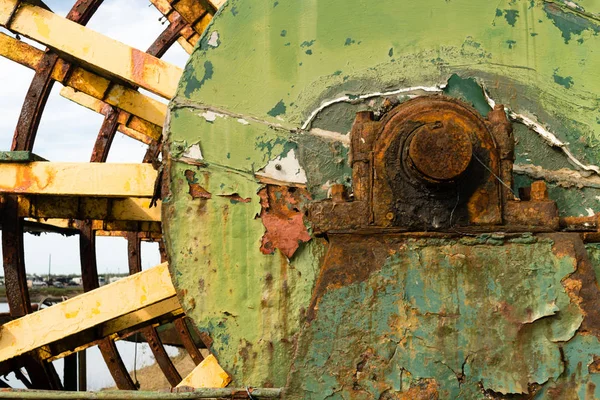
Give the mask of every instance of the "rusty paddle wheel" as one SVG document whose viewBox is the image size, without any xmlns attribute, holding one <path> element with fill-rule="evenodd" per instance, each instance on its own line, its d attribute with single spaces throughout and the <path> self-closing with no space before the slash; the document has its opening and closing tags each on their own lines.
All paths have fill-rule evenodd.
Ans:
<svg viewBox="0 0 600 400">
<path fill-rule="evenodd" d="M 148 90 L 169 101 L 172 96 L 181 69 L 159 60 L 177 41 L 189 54 L 219 6 L 220 1 L 182 0 L 155 0 L 151 2 L 163 15 L 169 24 L 145 52 L 117 43 L 84 27 L 102 4 L 103 0 L 77 0 L 65 18 L 56 15 L 41 1 L 24 1 L 2 0 L 0 4 L 0 25 L 18 35 L 12 36 L 0 32 L 0 54 L 35 71 L 23 104 L 10 149 L 3 157 L 7 167 L 30 168 L 35 162 L 51 176 L 55 166 L 33 154 L 36 135 L 50 93 L 55 83 L 63 85 L 61 95 L 102 114 L 104 119 L 90 155 L 90 163 L 104 163 L 107 159 L 115 134 L 119 131 L 147 145 L 147 153 L 139 166 L 131 165 L 126 168 L 141 182 L 131 196 L 126 193 L 87 193 L 76 189 L 69 195 L 62 188 L 50 196 L 42 190 L 21 189 L 27 185 L 18 184 L 9 189 L 3 185 L 1 221 L 4 275 L 11 319 L 17 319 L 33 312 L 28 289 L 24 256 L 24 231 L 78 234 L 83 288 L 86 293 L 99 287 L 95 239 L 98 235 L 126 237 L 128 244 L 128 265 L 131 276 L 141 272 L 141 241 L 158 241 L 163 261 L 165 256 L 161 240 L 160 203 L 153 186 L 142 185 L 153 181 L 157 174 L 162 125 L 167 105 L 139 92 L 139 87 Z M 103 333 L 101 329 L 89 330 L 51 344 L 40 350 L 25 353 L 0 364 L 0 374 L 5 375 L 13 370 L 28 388 L 77 390 L 76 351 L 97 344 L 118 388 L 132 390 L 136 387 L 122 360 L 114 339 L 141 334 L 149 344 L 157 362 L 171 386 L 177 386 L 182 378 L 165 350 L 157 329 L 159 325 L 172 323 L 180 341 L 196 365 L 205 360 L 198 347 L 206 347 L 191 330 L 179 306 L 175 305 L 121 328 L 120 332 Z M 118 50 L 102 66 L 85 57 L 85 41 L 100 53 Z M 65 376 L 63 385 L 50 360 L 65 356 Z M 66 32 L 83 31 L 82 42 L 70 44 Z M 26 36 L 48 47 L 43 51 L 20 40 L 19 35 Z M 31 24 L 52 26 L 52 30 L 35 29 L 30 33 Z M 160 72 L 173 78 L 165 83 L 160 77 Z M 35 176 L 24 177 L 21 170 L 20 178 L 34 180 Z M 125 54 L 124 60 L 118 58 L 118 54 Z M 29 378 L 20 372 L 23 367 Z"/>
</svg>

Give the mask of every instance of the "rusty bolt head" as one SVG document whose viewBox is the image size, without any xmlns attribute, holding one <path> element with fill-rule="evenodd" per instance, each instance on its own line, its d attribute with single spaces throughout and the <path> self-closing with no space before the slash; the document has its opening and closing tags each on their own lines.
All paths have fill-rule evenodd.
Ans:
<svg viewBox="0 0 600 400">
<path fill-rule="evenodd" d="M 545 181 L 536 181 L 531 184 L 531 188 L 530 197 L 531 201 L 541 201 L 548 200 L 549 198 L 548 193 L 547 186 Z"/>
<path fill-rule="evenodd" d="M 459 177 L 467 168 L 471 161 L 472 155 L 472 145 L 469 133 L 462 130 L 459 126 L 446 122 L 437 121 L 420 127 L 414 132 L 409 149 L 409 156 L 417 170 L 428 180 L 438 181 L 448 181 Z"/>
</svg>

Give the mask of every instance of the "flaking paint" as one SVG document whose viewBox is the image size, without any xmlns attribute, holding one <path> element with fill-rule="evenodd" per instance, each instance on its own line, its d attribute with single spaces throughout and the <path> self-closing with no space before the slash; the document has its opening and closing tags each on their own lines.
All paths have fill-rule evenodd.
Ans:
<svg viewBox="0 0 600 400">
<path fill-rule="evenodd" d="M 294 148 L 307 176 L 307 187 L 313 199 L 323 199 L 332 183 L 350 184 L 347 147 L 301 131 L 307 120 L 316 128 L 346 134 L 357 110 L 382 110 L 384 101 L 378 96 L 361 99 L 364 94 L 392 92 L 402 88 L 447 86 L 444 93 L 468 101 L 483 114 L 487 109 L 479 89 L 517 113 L 534 117 L 570 147 L 573 155 L 587 164 L 600 164 L 595 151 L 600 139 L 598 99 L 600 79 L 590 66 L 600 65 L 600 54 L 591 50 L 600 44 L 589 16 L 540 2 L 506 0 L 497 4 L 469 0 L 410 2 L 383 0 L 367 7 L 360 0 L 308 1 L 254 2 L 230 0 L 219 12 L 201 42 L 218 30 L 221 41 L 218 47 L 198 46 L 185 70 L 176 101 L 171 104 L 171 123 L 166 128 L 171 197 L 162 207 L 173 278 L 187 313 L 214 339 L 212 350 L 237 385 L 289 387 L 289 397 L 341 398 L 346 390 L 361 398 L 384 396 L 435 391 L 442 398 L 477 398 L 504 393 L 550 396 L 555 386 L 566 390 L 568 378 L 577 373 L 573 390 L 583 399 L 596 376 L 572 370 L 571 358 L 587 365 L 600 350 L 596 337 L 575 335 L 583 314 L 567 297 L 560 281 L 577 267 L 573 256 L 552 253 L 552 240 L 525 236 L 512 242 L 492 236 L 450 241 L 407 241 L 379 263 L 367 281 L 330 289 L 322 299 L 318 319 L 311 325 L 304 320 L 328 244 L 320 238 L 301 245 L 290 259 L 280 253 L 262 254 L 259 246 L 266 229 L 259 219 L 261 185 L 254 173 Z M 462 322 L 449 337 L 459 340 L 455 345 L 428 346 L 427 340 L 440 340 L 440 307 L 461 308 L 455 319 L 487 320 L 495 315 L 461 294 L 484 277 L 483 302 L 499 297 L 512 304 L 517 319 L 496 313 L 501 333 L 481 341 L 482 333 Z M 536 133 L 515 121 L 518 160 L 547 168 L 575 168 L 562 153 L 544 143 Z M 570 195 L 558 196 L 551 185 L 550 195 L 568 215 L 598 194 L 596 189 L 564 190 Z M 398 351 L 389 327 L 372 317 L 384 312 L 408 325 L 411 352 Z M 191 199 L 184 171 L 195 169 L 198 184 L 214 195 L 209 199 Z M 192 166 L 177 161 L 187 147 L 200 143 L 206 165 Z M 182 106 L 181 99 L 202 109 L 225 110 L 231 117 L 207 121 L 192 107 Z M 417 299 L 420 286 L 399 277 L 430 278 L 428 296 Z M 351 379 L 335 375 L 344 368 L 361 374 L 358 395 Z M 335 338 L 344 336 L 360 342 L 360 332 L 366 332 L 366 349 Z M 481 348 L 492 348 L 498 362 L 482 362 Z M 366 366 L 384 356 L 398 361 L 370 370 Z M 576 21 L 576 28 L 559 27 L 557 17 Z M 235 193 L 250 202 L 233 204 L 226 196 Z M 524 351 L 522 360 L 512 364 L 506 355 Z M 349 100 L 323 107 L 329 101 L 344 97 Z M 340 353 L 330 353 L 330 346 L 344 347 Z M 375 371 L 379 380 L 366 373 Z M 593 0 L 585 5 L 593 11 Z"/>
</svg>

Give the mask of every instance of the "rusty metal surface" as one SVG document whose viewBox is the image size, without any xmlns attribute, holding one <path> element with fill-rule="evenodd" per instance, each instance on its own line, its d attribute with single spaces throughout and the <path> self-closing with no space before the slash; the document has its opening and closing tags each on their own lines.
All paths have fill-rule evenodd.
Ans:
<svg viewBox="0 0 600 400">
<path fill-rule="evenodd" d="M 142 333 L 147 341 L 158 365 L 172 387 L 176 386 L 181 382 L 182 378 L 167 353 L 156 330 L 152 325 L 143 329 Z"/>
<path fill-rule="evenodd" d="M 352 199 L 345 204 L 341 200 L 343 195 L 311 205 L 309 215 L 316 232 L 372 226 L 381 228 L 396 227 L 414 231 L 423 230 L 442 230 L 461 226 L 502 224 L 502 199 L 500 193 L 500 154 L 511 153 L 504 149 L 509 133 L 501 118 L 493 114 L 493 121 L 486 121 L 471 107 L 456 100 L 439 96 L 425 96 L 411 100 L 391 109 L 379 120 L 375 120 L 373 113 L 361 112 L 357 114 L 351 131 Z M 501 147 L 497 148 L 495 134 L 501 138 Z M 512 170 L 512 162 L 508 166 Z"/>
<path fill-rule="evenodd" d="M 113 378 L 118 389 L 123 390 L 137 390 L 136 386 L 132 380 L 121 358 L 115 343 L 109 339 L 104 339 L 97 345 L 100 350 L 103 358 Z"/>
<path fill-rule="evenodd" d="M 119 119 L 121 111 L 114 107 L 106 105 L 105 118 L 102 124 L 92 151 L 90 162 L 106 162 L 110 149 L 119 125 Z"/>
<path fill-rule="evenodd" d="M 408 155 L 415 167 L 425 178 L 434 182 L 453 180 L 458 178 L 467 168 L 471 162 L 473 150 L 469 133 L 452 121 L 437 120 L 431 123 L 427 123 L 415 129 L 411 134 Z"/>
<path fill-rule="evenodd" d="M 23 222 L 18 216 L 18 200 L 16 196 L 4 196 L 2 207 L 2 239 L 3 261 L 6 291 L 11 316 L 18 317 L 31 312 L 31 307 L 28 290 L 24 260 L 23 235 Z"/>
<path fill-rule="evenodd" d="M 182 317 L 174 321 L 174 325 L 180 338 L 180 339 L 186 350 L 196 365 L 198 365 L 205 359 L 192 338 L 192 336 L 186 321 L 186 317 Z"/>
</svg>

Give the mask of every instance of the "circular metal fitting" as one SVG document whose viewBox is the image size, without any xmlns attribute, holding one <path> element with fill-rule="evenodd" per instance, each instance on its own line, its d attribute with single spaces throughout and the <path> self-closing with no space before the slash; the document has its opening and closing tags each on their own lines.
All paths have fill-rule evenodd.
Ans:
<svg viewBox="0 0 600 400">
<path fill-rule="evenodd" d="M 448 181 L 458 178 L 467 168 L 470 164 L 473 152 L 470 135 L 459 125 L 447 120 L 424 124 L 416 129 L 411 136 L 408 153 L 411 161 L 418 172 L 422 174 L 425 179 L 439 182 Z"/>
</svg>

